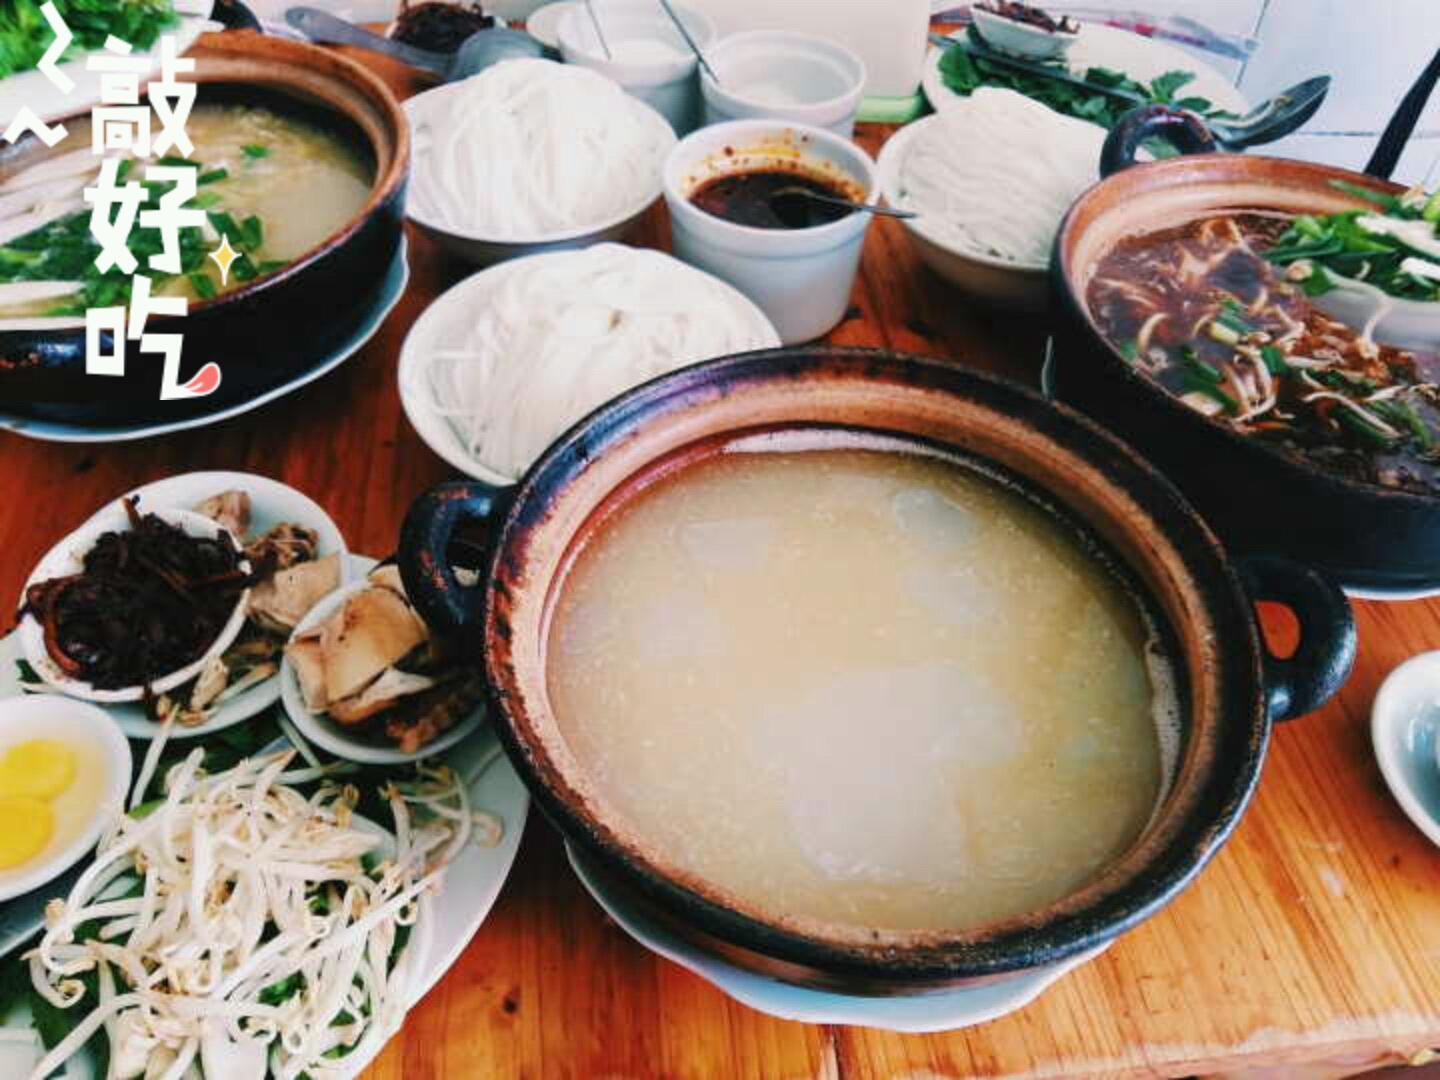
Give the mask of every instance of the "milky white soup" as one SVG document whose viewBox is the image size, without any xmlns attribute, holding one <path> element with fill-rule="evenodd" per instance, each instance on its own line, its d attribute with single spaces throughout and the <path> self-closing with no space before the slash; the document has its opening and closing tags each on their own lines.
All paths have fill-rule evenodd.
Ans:
<svg viewBox="0 0 1440 1080">
<path fill-rule="evenodd" d="M 661 856 L 763 911 L 868 929 L 959 929 L 1035 909 L 1072 891 L 1134 842 L 1155 807 L 1162 782 L 1161 730 L 1171 715 L 1169 694 L 1139 605 L 1067 527 L 985 476 L 936 456 L 858 448 L 732 452 L 692 463 L 642 489 L 589 532 L 560 588 L 549 631 L 548 693 L 561 730 L 600 802 Z"/>
</svg>

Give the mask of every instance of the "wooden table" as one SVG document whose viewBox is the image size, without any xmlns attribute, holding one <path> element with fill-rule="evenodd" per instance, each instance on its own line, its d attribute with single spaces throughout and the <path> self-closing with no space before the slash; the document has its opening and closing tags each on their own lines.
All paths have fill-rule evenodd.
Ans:
<svg viewBox="0 0 1440 1080">
<path fill-rule="evenodd" d="M 745 1078 L 924 1080 L 940 1077 L 1178 1076 L 1325 1062 L 1349 1072 L 1371 1063 L 1409 1060 L 1440 1043 L 1440 853 L 1406 820 L 1384 787 L 1368 743 L 1368 713 L 1379 679 L 1410 654 L 1440 646 L 1440 602 L 1356 605 L 1362 646 L 1354 675 L 1336 702 L 1278 730 L 1255 802 L 1225 850 L 1181 899 L 1015 1015 L 970 1030 L 926 1036 L 807 1026 L 761 1016 L 636 944 L 605 918 L 571 874 L 555 832 L 533 817 L 513 875 L 492 915 L 462 958 L 410 1016 L 366 1080 Z M 34 561 L 101 503 L 142 482 L 194 469 L 241 469 L 275 476 L 316 497 L 336 519 L 354 550 L 378 555 L 391 551 L 405 509 L 416 494 L 450 474 L 403 419 L 393 376 L 399 347 L 413 320 L 438 293 L 467 272 L 412 236 L 410 291 L 373 341 L 342 369 L 275 404 L 208 429 L 105 448 L 41 443 L 0 435 L 0 595 L 15 596 Z M 870 232 L 850 315 L 831 340 L 931 353 L 1034 383 L 1046 328 L 1033 319 L 1008 319 L 972 309 L 919 266 L 900 227 L 878 220 Z M 661 245 L 667 227 L 659 210 L 633 242 Z M 401 92 L 410 89 L 399 70 L 377 65 Z M 860 136 L 873 153 L 886 132 L 872 128 Z"/>
</svg>

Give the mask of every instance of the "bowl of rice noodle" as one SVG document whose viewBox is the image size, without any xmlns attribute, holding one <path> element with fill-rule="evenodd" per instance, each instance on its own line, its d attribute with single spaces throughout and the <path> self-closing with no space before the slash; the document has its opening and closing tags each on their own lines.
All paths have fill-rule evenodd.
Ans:
<svg viewBox="0 0 1440 1080">
<path fill-rule="evenodd" d="M 1047 269 L 1055 234 L 1072 201 L 1099 180 L 1099 161 L 1107 130 L 1099 126 L 1060 114 L 1014 91 L 983 87 L 944 111 L 906 126 L 887 142 L 878 160 L 881 190 L 890 205 L 919 213 L 919 217 L 903 222 L 922 261 L 942 278 L 971 295 L 1000 306 L 1022 310 L 1042 310 L 1048 302 Z"/>
<path fill-rule="evenodd" d="M 593 70 L 537 59 L 507 60 L 467 79 L 427 91 L 405 102 L 413 134 L 413 176 L 407 211 L 410 218 L 446 252 L 480 265 L 549 250 L 576 248 L 623 236 L 661 195 L 661 167 L 676 138 L 669 124 L 658 112 Z"/>
<path fill-rule="evenodd" d="M 400 353 L 399 378 L 402 404 L 413 428 L 435 453 L 466 475 L 497 485 L 512 484 L 556 437 L 598 406 L 632 387 L 691 363 L 779 345 L 779 336 L 761 309 L 733 287 L 664 253 L 603 243 L 584 250 L 555 252 L 503 263 L 469 277 L 439 298 L 413 326 Z"/>
</svg>

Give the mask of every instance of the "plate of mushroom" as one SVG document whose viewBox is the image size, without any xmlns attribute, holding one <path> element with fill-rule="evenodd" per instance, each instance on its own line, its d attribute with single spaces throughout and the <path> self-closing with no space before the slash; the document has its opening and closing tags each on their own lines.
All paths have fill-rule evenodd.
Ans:
<svg viewBox="0 0 1440 1080">
<path fill-rule="evenodd" d="M 253 573 L 244 627 L 234 641 L 185 684 L 136 702 L 108 704 L 106 708 L 129 738 L 148 740 L 163 736 L 180 739 L 204 736 L 250 719 L 279 700 L 281 653 L 292 631 L 315 603 L 349 581 L 350 567 L 345 541 L 329 515 L 311 499 L 279 481 L 240 472 L 197 472 L 160 480 L 123 495 L 143 511 L 187 510 L 208 517 L 230 533 L 241 547 Z M 22 670 L 21 688 L 31 692 L 50 692 L 48 684 Z"/>
</svg>

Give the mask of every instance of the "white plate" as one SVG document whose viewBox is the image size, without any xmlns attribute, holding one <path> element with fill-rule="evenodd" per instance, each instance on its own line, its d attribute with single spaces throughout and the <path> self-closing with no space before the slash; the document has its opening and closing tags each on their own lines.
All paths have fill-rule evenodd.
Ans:
<svg viewBox="0 0 1440 1080">
<path fill-rule="evenodd" d="M 227 650 L 245 626 L 250 589 L 246 587 L 236 599 L 227 621 L 203 653 L 182 667 L 150 682 L 105 690 L 69 674 L 49 655 L 41 622 L 34 613 L 26 611 L 17 629 L 28 665 L 51 687 L 69 696 L 104 704 L 141 700 L 148 686 L 153 693 L 166 693 L 197 677 L 211 660 Z M 126 508 L 118 502 L 108 504 L 60 541 L 38 562 L 22 588 L 17 606 L 25 607 L 28 591 L 36 584 L 81 573 L 86 558 L 106 532 L 128 532 L 131 524 Z M 239 549 L 238 541 L 212 520 L 187 509 L 158 510 L 156 515 L 190 536 L 220 541 L 222 537 L 236 553 L 238 569 L 248 574 L 250 568 Z"/>
<path fill-rule="evenodd" d="M 71 91 L 65 92 L 40 71 L 32 70 L 12 75 L 0 81 L 0 124 L 8 124 L 22 108 L 28 107 L 47 122 L 86 111 L 102 101 L 101 85 L 103 73 L 86 69 L 85 59 L 89 55 L 105 55 L 103 50 L 77 55 L 57 66 L 76 83 Z M 197 16 L 184 16 L 177 25 L 164 33 L 175 35 L 178 55 L 187 52 L 203 32 L 223 30 L 222 24 Z M 149 63 L 141 83 L 161 73 L 162 36 L 147 52 L 130 54 Z"/>
<path fill-rule="evenodd" d="M 1030 1003 L 1059 978 L 1102 953 L 1108 944 L 1046 968 L 1025 972 L 995 983 L 916 996 L 884 998 L 850 996 L 791 985 L 737 968 L 697 948 L 628 908 L 619 897 L 606 891 L 588 871 L 582 858 L 567 843 L 567 856 L 577 877 L 604 911 L 640 944 L 700 976 L 737 1001 L 767 1015 L 803 1023 L 867 1027 L 903 1033 L 926 1033 L 959 1029 L 984 1023 L 1015 1011 Z"/>
<path fill-rule="evenodd" d="M 212 471 L 177 475 L 134 489 L 125 496 L 141 498 L 140 509 L 190 509 L 209 497 L 231 489 L 245 490 L 251 497 L 251 536 L 258 536 L 279 523 L 290 522 L 313 528 L 318 534 L 318 555 L 337 553 L 341 556 L 341 586 L 351 579 L 352 563 L 343 537 L 332 519 L 318 504 L 294 488 L 267 477 L 238 472 Z M 227 702 L 204 724 L 193 727 L 174 725 L 169 738 L 179 740 L 204 736 L 232 726 L 260 713 L 281 698 L 278 674 L 254 686 Z M 117 704 L 106 707 L 129 739 L 150 740 L 156 737 L 160 728 L 138 704 Z"/>
<path fill-rule="evenodd" d="M 440 890 L 429 898 L 428 925 L 416 963 L 416 970 L 408 994 L 412 1008 L 445 974 L 465 950 L 494 906 L 516 858 L 529 810 L 529 795 L 504 754 L 493 756 L 495 737 L 487 732 L 444 754 L 442 760 L 466 779 L 472 807 L 492 813 L 503 822 L 504 834 L 498 846 L 486 848 L 472 843 L 455 856 Z M 13 659 L 20 654 L 14 634 L 0 638 L 0 696 L 19 694 Z M 0 1038 L 0 1076 L 24 1075 L 30 1064 L 40 1059 L 38 1053 L 22 1061 L 24 1044 Z M 19 943 L 40 929 L 43 904 L 35 904 L 27 929 L 0 905 L 0 920 L 11 942 Z M 87 1057 L 73 1058 L 62 1075 L 68 1080 L 88 1080 L 95 1075 Z M 21 1008 L 3 1025 L 4 1032 L 29 1031 L 28 1017 Z M 351 556 L 362 572 L 374 561 Z M 369 1064 L 372 1059 L 355 1061 L 356 1073 Z M 490 760 L 482 772 L 475 774 L 475 768 Z"/>
<path fill-rule="evenodd" d="M 1090 67 L 1102 67 L 1120 71 L 1132 78 L 1146 83 L 1169 70 L 1191 71 L 1197 77 L 1179 91 L 1179 97 L 1194 96 L 1207 98 L 1218 108 L 1241 114 L 1250 108 L 1246 98 L 1224 75 L 1201 59 L 1169 43 L 1148 38 L 1113 27 L 1083 22 L 1076 40 L 1067 52 L 1066 63 L 1071 72 L 1082 77 Z M 927 98 L 937 111 L 942 111 L 962 98 L 944 84 L 939 67 L 942 49 L 929 50 L 921 82 Z"/>
<path fill-rule="evenodd" d="M 1440 742 L 1440 650 L 1415 655 L 1391 672 L 1381 685 L 1372 707 L 1371 728 L 1372 742 L 1381 773 L 1401 808 L 1431 841 L 1440 846 L 1440 761 L 1436 755 Z"/>
<path fill-rule="evenodd" d="M 247 400 L 214 412 L 172 421 L 159 421 L 113 426 L 82 425 L 0 412 L 0 430 L 43 441 L 78 443 L 108 443 L 148 438 L 206 426 L 255 410 L 324 376 L 347 360 L 372 338 L 403 295 L 409 279 L 406 239 L 402 236 L 399 248 L 376 294 L 374 305 L 351 337 L 290 381 Z"/>
<path fill-rule="evenodd" d="M 286 712 L 303 736 L 330 753 L 344 759 L 372 765 L 395 765 L 426 759 L 457 746 L 474 734 L 485 720 L 486 710 L 482 702 L 464 719 L 416 752 L 409 753 L 355 738 L 342 726 L 322 714 L 311 713 L 305 706 L 293 666 L 287 657 L 282 663 L 279 677 L 281 698 Z M 372 584 L 366 576 L 377 562 L 356 556 L 354 560 L 354 579 L 319 601 L 295 629 L 292 640 L 328 618 L 351 596 L 367 589 L 381 587 Z"/>
</svg>

